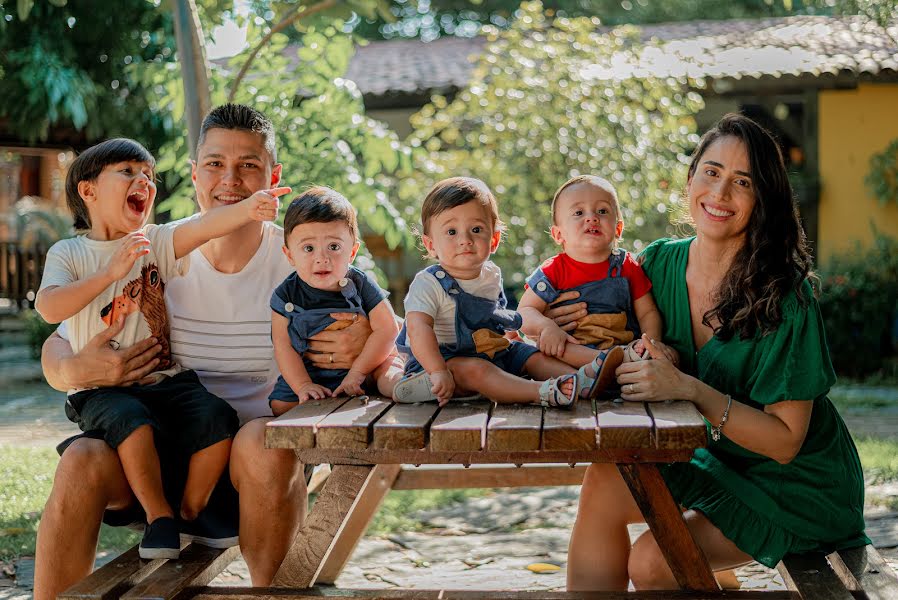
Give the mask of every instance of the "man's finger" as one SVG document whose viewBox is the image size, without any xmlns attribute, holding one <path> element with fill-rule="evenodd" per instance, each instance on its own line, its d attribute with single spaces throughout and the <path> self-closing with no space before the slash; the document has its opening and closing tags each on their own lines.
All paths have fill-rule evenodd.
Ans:
<svg viewBox="0 0 898 600">
<path fill-rule="evenodd" d="M 152 382 L 152 378 L 147 381 L 143 381 L 151 373 L 152 373 L 159 363 L 158 359 L 153 358 L 141 367 L 134 369 L 129 369 L 122 382 L 143 384 Z"/>
<path fill-rule="evenodd" d="M 330 313 L 330 317 L 336 320 L 347 320 L 354 321 L 358 320 L 358 314 L 349 312 L 333 312 L 335 313 Z"/>
<path fill-rule="evenodd" d="M 124 323 L 124 316 L 118 316 L 108 327 L 96 335 L 93 339 L 98 345 L 106 345 L 118 334 L 122 331 Z"/>
<path fill-rule="evenodd" d="M 574 299 L 579 298 L 580 294 L 578 291 L 569 290 L 571 291 L 562 292 L 554 302 L 549 305 L 555 307 L 555 305 Z"/>
</svg>

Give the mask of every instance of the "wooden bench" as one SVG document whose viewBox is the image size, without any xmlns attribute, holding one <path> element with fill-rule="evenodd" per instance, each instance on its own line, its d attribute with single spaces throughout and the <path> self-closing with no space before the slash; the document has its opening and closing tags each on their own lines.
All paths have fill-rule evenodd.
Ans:
<svg viewBox="0 0 898 600">
<path fill-rule="evenodd" d="M 798 591 L 803 599 L 838 600 L 898 600 L 898 578 L 885 561 L 871 545 L 835 552 L 828 555 L 813 553 L 786 556 L 777 567 L 788 589 Z"/>
</svg>

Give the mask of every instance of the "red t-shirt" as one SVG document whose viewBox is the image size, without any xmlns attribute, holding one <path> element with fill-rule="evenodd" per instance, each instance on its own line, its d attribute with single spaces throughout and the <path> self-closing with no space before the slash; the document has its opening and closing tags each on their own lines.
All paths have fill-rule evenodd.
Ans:
<svg viewBox="0 0 898 600">
<path fill-rule="evenodd" d="M 561 253 L 545 261 L 541 266 L 544 273 L 554 288 L 560 292 L 590 282 L 603 279 L 608 276 L 609 264 L 608 260 L 598 263 L 586 263 L 574 260 L 565 253 Z M 631 301 L 639 299 L 651 290 L 652 285 L 642 268 L 635 260 L 631 254 L 627 251 L 622 266 L 622 274 L 629 282 Z"/>
</svg>

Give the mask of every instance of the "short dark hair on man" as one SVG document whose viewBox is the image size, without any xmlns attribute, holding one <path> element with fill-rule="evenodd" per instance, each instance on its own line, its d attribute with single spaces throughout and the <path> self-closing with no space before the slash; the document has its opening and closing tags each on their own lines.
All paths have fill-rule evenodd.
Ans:
<svg viewBox="0 0 898 600">
<path fill-rule="evenodd" d="M 445 211 L 475 201 L 488 209 L 494 231 L 505 231 L 505 226 L 499 218 L 496 199 L 486 184 L 481 180 L 470 177 L 453 177 L 438 182 L 428 193 L 422 205 L 421 217 L 423 234 L 429 235 L 430 224 L 433 218 Z"/>
<path fill-rule="evenodd" d="M 156 161 L 152 154 L 138 142 L 127 138 L 114 138 L 91 147 L 84 151 L 74 160 L 67 173 L 65 187 L 67 204 L 74 220 L 74 229 L 79 230 L 91 230 L 91 221 L 87 207 L 78 190 L 78 184 L 82 181 L 95 181 L 103 170 L 109 165 L 125 161 L 135 161 L 148 163 L 155 170 Z"/>
<path fill-rule="evenodd" d="M 211 129 L 223 129 L 247 131 L 259 134 L 263 137 L 263 144 L 270 157 L 273 166 L 276 162 L 275 132 L 273 124 L 267 117 L 257 110 L 245 105 L 229 103 L 213 108 L 202 122 L 197 147 L 203 146 L 207 132 Z"/>
<path fill-rule="evenodd" d="M 286 211 L 284 223 L 284 234 L 286 239 L 297 225 L 309 223 L 318 223 L 341 222 L 346 223 L 352 233 L 355 241 L 359 241 L 359 232 L 356 211 L 343 195 L 328 187 L 318 186 L 306 190 L 292 201 Z"/>
</svg>

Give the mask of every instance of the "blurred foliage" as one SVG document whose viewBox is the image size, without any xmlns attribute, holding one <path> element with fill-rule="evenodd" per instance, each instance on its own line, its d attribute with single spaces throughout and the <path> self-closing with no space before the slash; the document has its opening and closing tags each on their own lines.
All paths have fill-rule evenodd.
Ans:
<svg viewBox="0 0 898 600">
<path fill-rule="evenodd" d="M 550 204 L 555 190 L 572 175 L 593 174 L 606 177 L 616 185 L 625 223 L 623 247 L 638 250 L 645 242 L 672 233 L 668 213 L 677 200 L 686 173 L 686 151 L 697 143 L 693 116 L 703 105 L 700 95 L 686 90 L 686 80 L 630 77 L 627 49 L 634 43 L 635 30 L 619 29 L 607 34 L 596 33 L 596 21 L 586 18 L 549 20 L 538 2 L 526 2 L 509 30 L 492 31 L 489 43 L 474 70 L 469 88 L 459 93 L 451 103 L 439 96 L 412 118 L 416 129 L 408 141 L 427 152 L 418 159 L 415 177 L 403 181 L 398 194 L 403 200 L 406 219 L 416 222 L 424 191 L 437 180 L 458 174 L 482 178 L 498 196 L 500 215 L 508 226 L 508 234 L 495 257 L 505 271 L 506 281 L 519 282 L 544 259 L 558 251 L 547 232 L 551 225 Z"/>
<path fill-rule="evenodd" d="M 832 360 L 838 373 L 855 377 L 868 375 L 883 369 L 889 355 L 895 351 L 895 335 L 893 331 L 898 317 L 898 239 L 888 237 L 876 232 L 875 241 L 869 249 L 862 249 L 859 244 L 851 251 L 832 258 L 818 272 L 823 287 L 819 299 Z"/>
<path fill-rule="evenodd" d="M 881 152 L 875 154 L 870 158 L 869 171 L 865 178 L 865 183 L 874 196 L 882 203 L 891 202 L 898 202 L 898 139 L 895 139 Z"/>
<path fill-rule="evenodd" d="M 388 197 L 395 179 L 411 169 L 410 151 L 401 145 L 396 135 L 382 124 L 366 117 L 361 95 L 353 82 L 343 79 L 354 49 L 351 36 L 343 32 L 339 21 L 330 25 L 308 29 L 296 54 L 291 57 L 284 52 L 288 37 L 277 33 L 257 56 L 250 74 L 238 91 L 236 101 L 260 108 L 273 122 L 277 133 L 278 162 L 284 164 L 282 182 L 297 191 L 313 185 L 328 185 L 345 195 L 357 209 L 361 227 L 384 236 L 391 248 L 411 241 L 405 222 Z M 195 211 L 186 140 L 180 136 L 167 141 L 158 154 L 157 171 L 172 194 L 158 206 L 158 210 L 170 211 L 172 219 L 187 216 Z M 156 102 L 166 107 L 174 119 L 181 120 L 184 109 L 184 97 L 177 65 L 170 64 L 144 71 L 145 84 L 156 90 Z M 247 57 L 247 51 L 231 60 L 226 69 L 212 69 L 213 106 L 224 102 L 229 79 Z M 256 39 L 261 35 L 255 23 L 251 23 L 247 39 Z"/>
<path fill-rule="evenodd" d="M 18 200 L 14 206 L 13 239 L 23 246 L 32 246 L 37 245 L 47 248 L 60 239 L 70 237 L 73 233 L 73 220 L 69 213 L 51 205 L 46 201 L 40 198 L 27 196 Z"/>
<path fill-rule="evenodd" d="M 392 0 L 390 10 L 393 22 L 382 18 L 373 19 L 360 14 L 349 22 L 356 34 L 367 39 L 418 38 L 429 40 L 447 35 L 476 36 L 483 25 L 491 25 L 501 29 L 510 26 L 520 6 L 520 0 Z M 729 2 L 710 2 L 699 0 L 666 0 L 662 2 L 655 0 L 545 0 L 545 9 L 556 16 L 572 18 L 582 16 L 599 17 L 604 25 L 640 24 L 703 19 L 756 18 L 780 16 L 814 9 L 802 0 L 789 1 L 777 0 L 737 0 Z"/>
<path fill-rule="evenodd" d="M 42 346 L 45 341 L 57 329 L 57 324 L 48 324 L 34 309 L 26 309 L 20 313 L 20 317 L 24 324 L 30 355 L 35 360 L 40 360 Z"/>
</svg>

